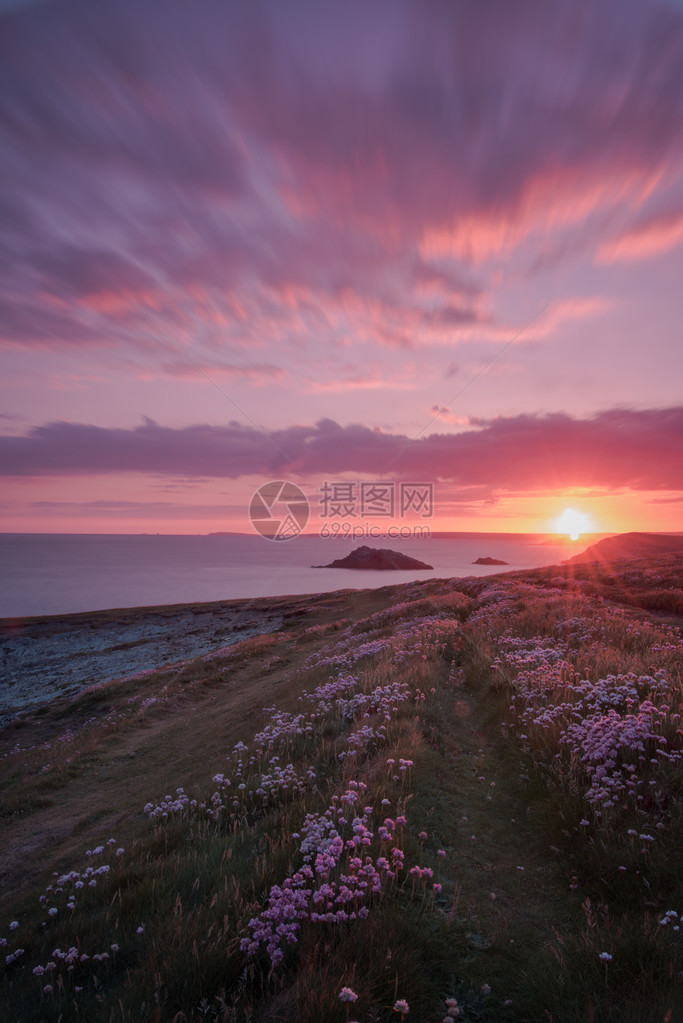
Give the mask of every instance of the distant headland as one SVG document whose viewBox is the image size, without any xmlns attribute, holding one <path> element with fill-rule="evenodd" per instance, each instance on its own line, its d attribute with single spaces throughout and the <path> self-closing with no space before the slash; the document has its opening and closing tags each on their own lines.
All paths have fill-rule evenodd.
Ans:
<svg viewBox="0 0 683 1023">
<path fill-rule="evenodd" d="M 631 532 L 607 537 L 590 546 L 580 554 L 563 562 L 563 564 L 583 564 L 593 562 L 610 562 L 619 560 L 648 557 L 680 551 L 683 551 L 683 535 L 639 532 Z"/>
</svg>

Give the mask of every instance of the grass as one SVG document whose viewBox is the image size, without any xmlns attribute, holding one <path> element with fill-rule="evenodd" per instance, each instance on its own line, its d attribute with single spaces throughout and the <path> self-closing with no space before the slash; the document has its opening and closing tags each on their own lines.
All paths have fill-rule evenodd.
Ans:
<svg viewBox="0 0 683 1023">
<path fill-rule="evenodd" d="M 0 807 L 3 835 L 0 938 L 5 940 L 0 1015 L 5 1020 L 230 1021 L 321 1023 L 398 1020 L 397 998 L 409 1002 L 409 1020 L 442 1021 L 455 998 L 461 1021 L 669 1021 L 683 1018 L 680 935 L 682 814 L 681 643 L 675 620 L 683 560 L 672 556 L 619 565 L 616 571 L 589 565 L 342 593 L 296 607 L 279 632 L 245 641 L 221 654 L 116 685 L 106 685 L 28 716 L 0 733 Z M 349 1004 L 338 997 L 346 986 L 358 996 Z"/>
</svg>

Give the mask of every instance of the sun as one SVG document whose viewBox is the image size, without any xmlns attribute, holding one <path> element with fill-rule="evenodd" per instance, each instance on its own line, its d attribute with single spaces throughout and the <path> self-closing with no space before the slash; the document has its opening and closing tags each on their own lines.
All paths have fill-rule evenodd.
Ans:
<svg viewBox="0 0 683 1023">
<path fill-rule="evenodd" d="M 555 531 L 568 534 L 571 540 L 575 541 L 579 539 L 581 533 L 586 532 L 590 524 L 589 520 L 587 516 L 570 508 L 566 508 L 557 521 Z"/>
</svg>

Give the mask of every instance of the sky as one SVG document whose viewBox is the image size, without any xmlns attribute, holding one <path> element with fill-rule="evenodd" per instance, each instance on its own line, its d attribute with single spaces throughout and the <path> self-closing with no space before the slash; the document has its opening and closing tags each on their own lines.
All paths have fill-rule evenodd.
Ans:
<svg viewBox="0 0 683 1023">
<path fill-rule="evenodd" d="M 683 5 L 673 0 L 343 0 L 197 0 L 84 0 L 79 2 L 2 0 L 0 15 L 0 532 L 248 532 L 250 495 L 268 480 L 291 480 L 310 500 L 312 529 L 324 521 L 324 484 L 431 483 L 433 529 L 535 532 L 551 531 L 566 508 L 575 509 L 591 531 L 683 530 L 683 347 L 681 335 L 683 248 Z M 347 519 L 364 522 L 359 505 L 346 505 Z"/>
</svg>

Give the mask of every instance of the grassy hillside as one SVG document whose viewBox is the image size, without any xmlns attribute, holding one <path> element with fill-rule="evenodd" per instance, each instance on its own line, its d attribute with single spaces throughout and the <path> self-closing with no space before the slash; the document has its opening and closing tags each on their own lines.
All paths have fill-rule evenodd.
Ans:
<svg viewBox="0 0 683 1023">
<path fill-rule="evenodd" d="M 232 1021 L 319 1023 L 401 1020 L 602 1021 L 651 1023 L 683 1019 L 682 958 L 678 914 L 683 913 L 682 848 L 681 607 L 683 556 L 673 554 L 613 567 L 587 564 L 467 580 L 441 580 L 299 600 L 282 630 L 138 681 L 105 685 L 34 713 L 0 733 L 1 876 L 0 937 L 4 943 L 0 1016 L 3 1020 Z"/>
</svg>

